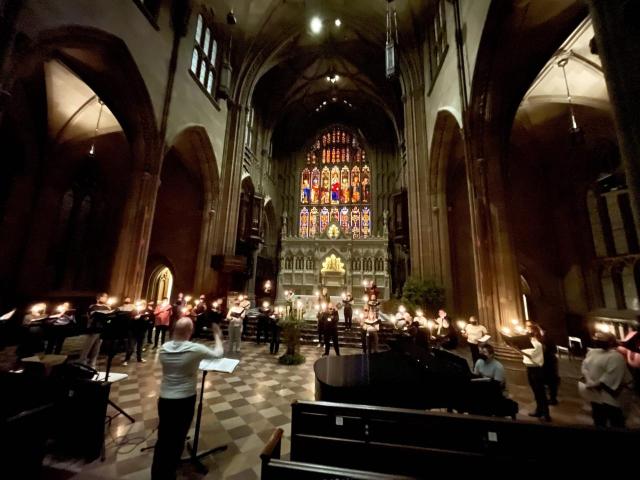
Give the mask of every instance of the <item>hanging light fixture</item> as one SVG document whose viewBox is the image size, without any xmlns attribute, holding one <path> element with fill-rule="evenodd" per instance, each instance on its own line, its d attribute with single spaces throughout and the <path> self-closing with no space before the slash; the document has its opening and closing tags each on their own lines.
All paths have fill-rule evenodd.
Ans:
<svg viewBox="0 0 640 480">
<path fill-rule="evenodd" d="M 392 7 L 393 0 L 387 0 L 386 29 L 385 60 L 386 74 L 387 78 L 391 78 L 396 74 L 397 64 L 397 58 L 396 47 L 399 43 L 398 38 L 397 15 L 395 7 Z"/>
<path fill-rule="evenodd" d="M 98 102 L 100 106 L 96 126 L 94 132 L 90 149 L 88 153 L 89 157 L 94 157 L 95 155 L 95 147 L 96 139 L 98 135 L 100 122 L 102 114 L 104 103 L 102 100 L 98 99 Z"/>
<path fill-rule="evenodd" d="M 581 128 L 578 126 L 568 80 L 566 72 L 566 67 L 569 60 L 567 56 L 558 61 L 557 64 L 562 70 L 565 84 L 568 106 L 569 104 L 570 120 L 570 124 L 569 133 L 573 143 L 576 144 L 583 143 L 584 139 L 584 134 Z"/>
</svg>

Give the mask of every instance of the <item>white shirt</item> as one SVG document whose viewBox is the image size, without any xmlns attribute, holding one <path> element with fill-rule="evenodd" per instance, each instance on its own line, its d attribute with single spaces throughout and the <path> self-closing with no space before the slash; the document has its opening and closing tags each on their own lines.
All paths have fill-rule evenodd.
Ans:
<svg viewBox="0 0 640 480">
<path fill-rule="evenodd" d="M 586 382 L 580 382 L 579 386 L 581 395 L 586 399 L 592 402 L 606 404 L 617 407 L 620 407 L 619 396 L 615 397 L 603 389 L 585 388 L 591 385 L 596 385 L 601 383 L 613 390 L 617 390 L 627 379 L 625 377 L 629 375 L 624 357 L 615 349 L 604 350 L 599 348 L 589 350 L 582 364 L 581 371 Z"/>
<path fill-rule="evenodd" d="M 483 337 L 483 336 L 487 334 L 487 330 L 485 326 L 477 324 L 472 324 L 470 323 L 465 326 L 465 332 L 467 336 L 467 342 L 474 345 L 478 344 L 479 339 Z"/>
<path fill-rule="evenodd" d="M 523 355 L 523 362 L 525 366 L 532 367 L 542 367 L 544 363 L 543 349 L 543 345 L 536 338 L 532 337 L 530 338 L 533 348 L 528 349 L 524 349 L 521 351 L 529 356 Z"/>
<path fill-rule="evenodd" d="M 204 345 L 188 341 L 179 341 L 173 340 L 163 344 L 159 354 L 163 373 L 160 394 L 160 398 L 171 399 L 180 399 L 196 395 L 198 370 L 201 359 L 209 359 L 223 356 L 222 344 L 218 345 L 212 350 Z"/>
</svg>

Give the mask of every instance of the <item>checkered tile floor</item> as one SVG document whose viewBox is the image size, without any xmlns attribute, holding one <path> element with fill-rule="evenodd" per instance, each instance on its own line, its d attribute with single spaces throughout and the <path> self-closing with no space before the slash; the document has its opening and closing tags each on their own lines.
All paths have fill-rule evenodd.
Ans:
<svg viewBox="0 0 640 480">
<path fill-rule="evenodd" d="M 242 342 L 242 353 L 235 355 L 241 362 L 232 374 L 211 373 L 207 375 L 199 451 L 223 444 L 228 444 L 228 449 L 205 459 L 204 463 L 210 469 L 204 479 L 259 479 L 260 466 L 259 454 L 275 428 L 280 426 L 285 432 L 282 453 L 288 455 L 290 448 L 291 411 L 289 406 L 293 400 L 314 400 L 315 381 L 312 364 L 321 356 L 322 349 L 312 346 L 302 346 L 302 352 L 307 358 L 306 364 L 298 366 L 285 366 L 278 364 L 277 357 L 269 354 L 267 345 L 258 346 L 253 342 Z M 137 420 L 132 425 L 121 415 L 114 418 L 106 436 L 106 460 L 85 464 L 77 460 L 69 461 L 48 456 L 45 461 L 45 479 L 84 480 L 113 479 L 144 480 L 149 479 L 153 450 L 141 452 L 141 448 L 153 445 L 156 437 L 157 415 L 157 396 L 161 375 L 161 368 L 156 351 L 149 350 L 144 354 L 148 363 L 131 362 L 127 367 L 120 365 L 124 357 L 118 356 L 114 361 L 113 371 L 130 374 L 128 379 L 112 384 L 111 399 L 123 408 Z M 576 383 L 579 376 L 580 360 L 561 359 L 561 372 L 560 405 L 550 407 L 554 423 L 591 424 L 590 413 L 577 396 Z M 505 363 L 509 393 L 520 405 L 520 419 L 534 421 L 525 414 L 534 409 L 534 403 L 523 367 L 517 363 Z M 72 353 L 81 347 L 82 336 L 67 339 L 63 353 Z M 191 466 L 185 465 L 179 472 L 179 479 L 203 479 Z M 637 412 L 628 420 L 628 426 L 639 427 L 640 422 Z M 355 349 L 343 349 L 343 354 L 359 354 Z M 455 353 L 467 356 L 467 349 L 462 349 Z M 117 413 L 109 407 L 109 414 Z"/>
</svg>

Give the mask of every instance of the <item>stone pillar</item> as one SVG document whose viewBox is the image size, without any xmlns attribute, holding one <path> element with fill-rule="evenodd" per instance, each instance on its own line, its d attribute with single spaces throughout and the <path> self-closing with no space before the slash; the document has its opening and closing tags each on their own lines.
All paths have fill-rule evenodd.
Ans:
<svg viewBox="0 0 640 480">
<path fill-rule="evenodd" d="M 490 165 L 483 159 L 476 160 L 474 167 L 474 183 L 476 196 L 472 205 L 472 211 L 474 226 L 474 246 L 476 258 L 476 278 L 478 293 L 478 306 L 480 322 L 486 326 L 496 343 L 502 343 L 498 330 L 504 326 L 509 326 L 512 319 L 523 319 L 522 299 L 520 295 L 520 281 L 515 249 L 512 244 L 508 219 L 503 180 L 498 153 Z"/>
<path fill-rule="evenodd" d="M 617 136 L 622 160 L 626 173 L 630 199 L 636 226 L 640 225 L 640 115 L 640 48 L 640 29 L 637 24 L 640 17 L 640 2 L 627 0 L 587 0 L 596 36 L 597 51 L 601 59 L 616 125 Z"/>
<path fill-rule="evenodd" d="M 129 295 L 136 298 L 141 295 L 144 280 L 144 276 L 157 194 L 160 182 L 158 173 L 154 174 L 146 171 L 134 172 L 131 189 L 123 216 L 122 225 L 112 271 L 109 292 L 115 295 Z"/>
<path fill-rule="evenodd" d="M 607 208 L 611 225 L 611 228 L 616 254 L 626 254 L 629 252 L 629 248 L 627 238 L 625 231 L 625 227 L 618 201 L 619 192 L 615 191 L 604 194 L 607 204 Z"/>
<path fill-rule="evenodd" d="M 428 187 L 427 172 L 428 153 L 426 120 L 424 96 L 424 85 L 420 84 L 404 96 L 405 134 L 408 177 L 407 189 L 408 193 L 409 226 L 411 267 L 410 274 L 425 278 L 433 274 L 433 260 L 432 256 L 433 248 L 430 244 L 432 215 L 430 210 L 427 191 Z"/>
</svg>

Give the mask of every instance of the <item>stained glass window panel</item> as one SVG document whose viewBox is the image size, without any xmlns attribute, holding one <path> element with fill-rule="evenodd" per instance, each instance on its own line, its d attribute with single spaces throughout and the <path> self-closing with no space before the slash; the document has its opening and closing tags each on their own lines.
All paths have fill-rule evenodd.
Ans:
<svg viewBox="0 0 640 480">
<path fill-rule="evenodd" d="M 340 169 L 336 166 L 331 169 L 331 204 L 339 204 L 340 200 Z"/>
<path fill-rule="evenodd" d="M 340 212 L 340 226 L 344 234 L 348 234 L 350 231 L 350 219 L 349 210 L 347 207 L 343 207 Z"/>
<path fill-rule="evenodd" d="M 341 176 L 340 199 L 340 203 L 345 204 L 350 203 L 350 186 L 349 182 L 350 176 L 349 168 L 346 166 L 344 166 L 341 171 Z"/>
<path fill-rule="evenodd" d="M 361 183 L 362 203 L 370 203 L 370 168 L 366 165 L 362 167 L 362 179 Z"/>
<path fill-rule="evenodd" d="M 329 211 L 327 207 L 323 207 L 320 212 L 320 234 L 324 233 L 329 223 Z"/>
<path fill-rule="evenodd" d="M 361 228 L 362 238 L 369 238 L 371 235 L 371 220 L 370 209 L 367 207 L 362 208 Z"/>
<path fill-rule="evenodd" d="M 354 240 L 360 238 L 360 212 L 358 207 L 354 207 L 351 213 L 351 229 Z"/>
<path fill-rule="evenodd" d="M 352 170 L 351 180 L 352 192 L 351 190 L 352 199 L 352 203 L 360 203 L 361 199 L 360 171 L 359 167 L 355 166 Z"/>
<path fill-rule="evenodd" d="M 311 175 L 310 170 L 305 168 L 302 173 L 301 184 L 301 203 L 306 204 L 310 203 L 311 199 L 311 192 L 310 179 Z"/>
<path fill-rule="evenodd" d="M 308 226 L 309 214 L 308 209 L 305 207 L 301 210 L 300 215 L 300 220 L 299 231 L 300 237 L 304 238 L 308 238 Z"/>
<path fill-rule="evenodd" d="M 337 207 L 333 207 L 330 211 L 330 222 L 335 223 L 339 223 L 339 211 Z"/>
<path fill-rule="evenodd" d="M 318 232 L 318 209 L 315 207 L 313 207 L 310 214 L 309 219 L 309 237 L 312 238 L 316 236 Z"/>
<path fill-rule="evenodd" d="M 313 168 L 311 175 L 311 203 L 318 204 L 320 200 L 320 172 L 318 168 Z"/>
<path fill-rule="evenodd" d="M 330 204 L 330 171 L 328 167 L 324 167 L 322 171 L 320 195 L 320 204 Z"/>
</svg>

